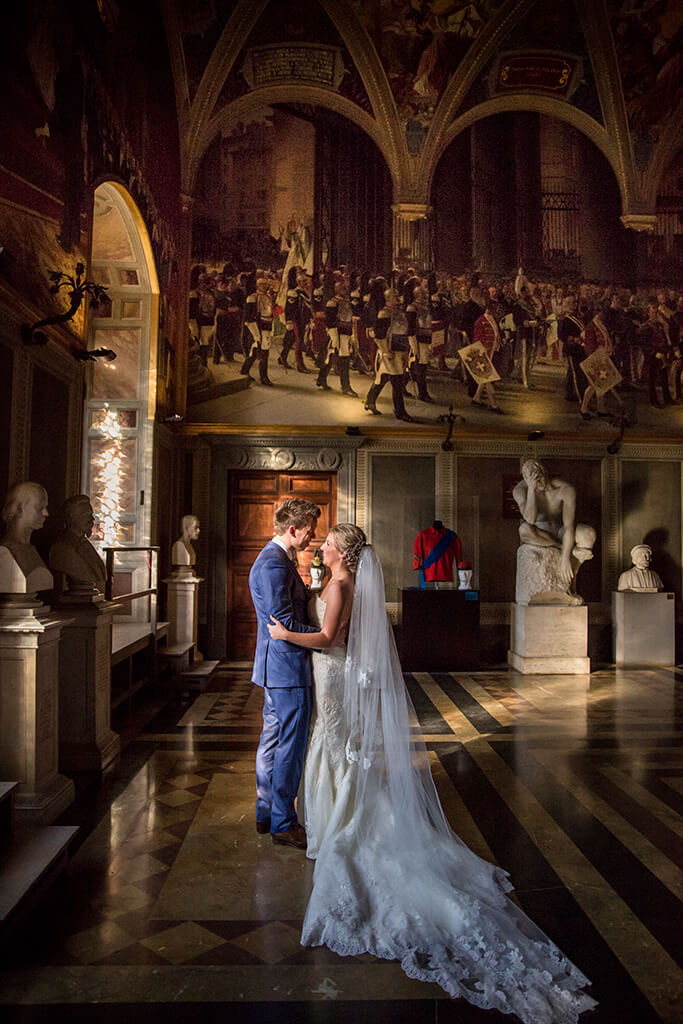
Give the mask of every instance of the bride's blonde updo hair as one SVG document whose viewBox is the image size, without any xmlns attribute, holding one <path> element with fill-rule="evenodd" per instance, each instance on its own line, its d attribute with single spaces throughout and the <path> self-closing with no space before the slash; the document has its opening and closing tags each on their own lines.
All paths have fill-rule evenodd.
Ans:
<svg viewBox="0 0 683 1024">
<path fill-rule="evenodd" d="M 332 526 L 330 534 L 350 573 L 355 574 L 362 549 L 367 543 L 366 535 L 358 526 L 348 523 L 343 523 Z"/>
</svg>

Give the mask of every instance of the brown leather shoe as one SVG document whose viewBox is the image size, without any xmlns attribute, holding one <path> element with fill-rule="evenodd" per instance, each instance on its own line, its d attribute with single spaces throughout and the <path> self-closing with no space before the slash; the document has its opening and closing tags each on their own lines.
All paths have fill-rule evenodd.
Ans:
<svg viewBox="0 0 683 1024">
<path fill-rule="evenodd" d="M 296 821 L 288 830 L 278 833 L 272 833 L 271 837 L 274 844 L 292 846 L 298 849 L 306 850 L 307 844 L 305 829 Z"/>
<path fill-rule="evenodd" d="M 262 821 L 256 821 L 256 832 L 261 835 L 270 834 L 270 818 Z"/>
</svg>

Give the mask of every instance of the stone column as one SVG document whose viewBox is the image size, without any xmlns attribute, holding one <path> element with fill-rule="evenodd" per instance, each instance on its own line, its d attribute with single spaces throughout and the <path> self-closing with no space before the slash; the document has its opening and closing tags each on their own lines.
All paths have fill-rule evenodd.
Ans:
<svg viewBox="0 0 683 1024">
<path fill-rule="evenodd" d="M 15 810 L 18 820 L 37 825 L 50 824 L 74 800 L 74 783 L 58 772 L 58 682 L 60 633 L 68 621 L 54 615 L 30 595 L 2 595 L 0 599 L 0 774 L 1 779 L 19 782 L 15 797 Z"/>
<path fill-rule="evenodd" d="M 69 592 L 62 597 L 55 610 L 68 617 L 62 631 L 59 655 L 59 765 L 62 770 L 101 772 L 120 755 L 120 737 L 111 730 L 111 646 L 114 605 L 104 601 L 96 588 L 72 583 Z"/>
<path fill-rule="evenodd" d="M 393 219 L 393 266 L 404 268 L 410 266 L 420 270 L 427 271 L 432 269 L 433 259 L 431 235 L 431 224 L 432 208 L 425 203 L 399 202 L 392 205 Z"/>
<path fill-rule="evenodd" d="M 539 115 L 533 112 L 515 112 L 512 116 L 512 144 L 514 152 L 514 213 L 516 220 L 515 241 L 516 245 L 515 260 L 517 265 L 532 269 L 542 262 L 543 247 L 541 209 L 541 179 L 540 156 Z"/>
</svg>

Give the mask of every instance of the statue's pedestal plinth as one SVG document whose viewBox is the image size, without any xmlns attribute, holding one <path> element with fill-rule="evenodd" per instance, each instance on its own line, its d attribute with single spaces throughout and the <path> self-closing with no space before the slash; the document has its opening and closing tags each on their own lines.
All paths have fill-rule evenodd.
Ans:
<svg viewBox="0 0 683 1024">
<path fill-rule="evenodd" d="M 586 606 L 554 605 L 529 605 L 511 604 L 510 649 L 508 653 L 508 664 L 519 672 L 526 674 L 590 674 L 590 660 L 587 656 L 587 629 L 588 619 Z"/>
<path fill-rule="evenodd" d="M 204 580 L 195 575 L 193 568 L 189 566 L 175 568 L 171 577 L 165 580 L 168 590 L 168 608 L 169 630 L 168 640 L 169 648 L 192 648 L 194 662 L 203 661 L 203 655 L 197 650 L 198 598 L 199 584 Z"/>
<path fill-rule="evenodd" d="M 632 667 L 660 666 L 671 666 L 675 664 L 675 594 L 666 592 L 642 593 L 624 591 L 612 593 L 613 652 L 616 665 Z"/>
<path fill-rule="evenodd" d="M 62 630 L 59 657 L 59 765 L 62 770 L 101 772 L 120 755 L 120 737 L 110 729 L 111 709 L 111 640 L 114 606 L 105 602 L 91 586 L 70 591 L 62 597 L 55 610 L 69 618 Z"/>
<path fill-rule="evenodd" d="M 19 782 L 14 799 L 15 814 L 18 820 L 33 825 L 51 824 L 74 800 L 74 782 L 58 772 L 58 679 L 60 634 L 66 623 L 28 595 L 0 595 L 0 759 L 0 779 Z"/>
</svg>

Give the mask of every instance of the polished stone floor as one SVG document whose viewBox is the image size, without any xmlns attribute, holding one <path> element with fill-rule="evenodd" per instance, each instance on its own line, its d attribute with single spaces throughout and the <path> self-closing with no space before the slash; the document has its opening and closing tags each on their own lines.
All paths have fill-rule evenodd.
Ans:
<svg viewBox="0 0 683 1024">
<path fill-rule="evenodd" d="M 78 801 L 59 820 L 81 826 L 70 867 L 3 955 L 0 977 L 0 1020 L 23 1022 L 172 1022 L 183 1021 L 389 1022 L 481 1024 L 513 1020 L 450 1000 L 438 987 L 407 980 L 399 966 L 367 956 L 347 959 L 299 946 L 299 934 L 313 867 L 298 850 L 276 847 L 255 833 L 253 757 L 260 729 L 260 691 L 251 685 L 246 667 L 221 667 L 209 692 L 186 700 L 149 693 L 118 726 L 124 739 L 120 765 L 100 782 L 80 780 Z M 599 1008 L 581 1019 L 592 1024 L 679 1024 L 683 1018 L 682 930 L 683 862 L 683 773 L 681 671 L 599 671 L 589 677 L 523 676 L 513 672 L 408 674 L 406 678 L 428 742 L 435 779 L 451 824 L 476 852 L 511 872 L 519 903 L 591 979 Z"/>
</svg>

